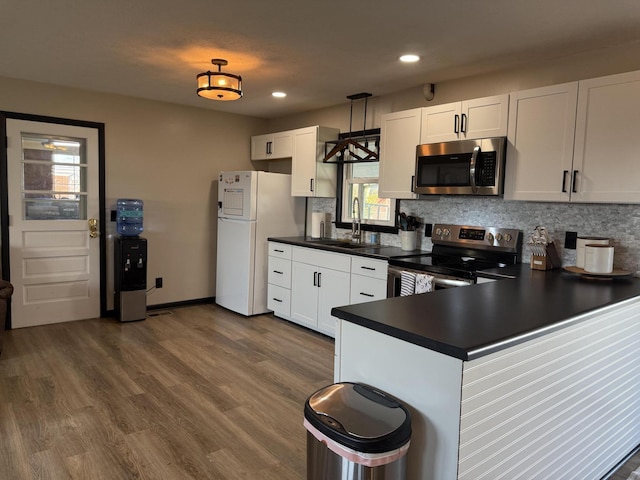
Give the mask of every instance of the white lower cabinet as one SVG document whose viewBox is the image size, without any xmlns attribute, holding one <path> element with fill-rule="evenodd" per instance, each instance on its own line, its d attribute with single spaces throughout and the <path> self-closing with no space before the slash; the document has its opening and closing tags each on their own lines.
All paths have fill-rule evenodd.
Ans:
<svg viewBox="0 0 640 480">
<path fill-rule="evenodd" d="M 353 304 L 383 299 L 386 298 L 387 280 L 387 270 L 388 264 L 386 261 L 354 256 L 352 259 L 351 272 L 351 286 L 350 303 Z"/>
<path fill-rule="evenodd" d="M 377 300 L 386 298 L 387 269 L 388 265 L 387 261 L 353 255 L 337 253 L 306 247 L 269 242 L 268 300 L 267 304 L 276 316 L 299 324 L 332 337 L 336 336 L 336 319 L 330 313 L 334 307 Z"/>
<path fill-rule="evenodd" d="M 291 266 L 292 246 L 273 242 L 269 242 L 268 249 L 268 275 L 267 308 L 271 310 L 278 316 L 286 319 L 290 319 L 291 307 L 290 308 L 291 290 Z"/>
<path fill-rule="evenodd" d="M 350 272 L 351 256 L 302 247 L 293 247 L 292 266 L 291 311 L 291 320 L 330 336 L 335 337 L 335 318 L 330 315 L 333 307 L 349 304 L 350 296 Z"/>
</svg>

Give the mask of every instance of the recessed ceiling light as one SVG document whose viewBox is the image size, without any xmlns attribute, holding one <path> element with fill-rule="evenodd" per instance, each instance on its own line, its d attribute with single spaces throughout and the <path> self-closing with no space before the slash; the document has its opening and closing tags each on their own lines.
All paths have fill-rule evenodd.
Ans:
<svg viewBox="0 0 640 480">
<path fill-rule="evenodd" d="M 277 91 L 272 93 L 272 96 L 278 98 L 283 98 L 287 96 L 288 95 L 284 92 L 281 92 Z"/>
<path fill-rule="evenodd" d="M 399 57 L 400 61 L 407 63 L 411 63 L 416 62 L 420 60 L 420 56 L 413 54 L 406 54 Z"/>
</svg>

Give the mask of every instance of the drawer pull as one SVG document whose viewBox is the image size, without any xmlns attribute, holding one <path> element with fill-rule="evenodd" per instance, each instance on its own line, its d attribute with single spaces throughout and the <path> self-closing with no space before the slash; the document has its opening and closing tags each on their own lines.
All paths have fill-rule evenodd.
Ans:
<svg viewBox="0 0 640 480">
<path fill-rule="evenodd" d="M 367 270 L 374 271 L 376 270 L 376 268 L 364 266 L 362 266 L 359 268 Z"/>
<path fill-rule="evenodd" d="M 363 292 L 360 292 L 360 295 L 366 296 L 368 297 L 372 297 L 373 299 L 374 295 L 372 294 L 367 293 Z"/>
<path fill-rule="evenodd" d="M 274 297 L 273 300 L 280 303 L 283 303 L 283 300 L 279 299 Z"/>
<path fill-rule="evenodd" d="M 284 272 L 280 271 L 273 270 L 274 273 L 282 275 L 283 273 Z"/>
<path fill-rule="evenodd" d="M 284 250 L 278 249 L 274 249 L 274 251 L 280 253 L 284 253 Z"/>
</svg>

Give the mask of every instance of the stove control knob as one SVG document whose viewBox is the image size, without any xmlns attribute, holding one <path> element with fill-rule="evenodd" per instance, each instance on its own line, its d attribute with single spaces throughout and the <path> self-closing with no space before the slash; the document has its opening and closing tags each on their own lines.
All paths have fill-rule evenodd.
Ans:
<svg viewBox="0 0 640 480">
<path fill-rule="evenodd" d="M 508 233 L 504 235 L 506 236 L 504 237 L 506 242 L 508 242 L 508 243 L 512 241 L 512 235 Z"/>
<path fill-rule="evenodd" d="M 435 233 L 437 236 L 441 236 L 442 234 L 442 229 L 438 227 L 438 229 L 437 227 Z"/>
<path fill-rule="evenodd" d="M 494 237 L 492 233 L 488 233 L 486 237 L 486 239 L 487 239 L 489 243 L 493 243 Z"/>
<path fill-rule="evenodd" d="M 496 239 L 498 242 L 502 241 L 503 237 L 501 233 L 497 233 L 496 235 Z"/>
<path fill-rule="evenodd" d="M 447 228 L 446 227 L 443 231 L 443 236 L 447 237 L 450 236 L 450 230 Z"/>
</svg>

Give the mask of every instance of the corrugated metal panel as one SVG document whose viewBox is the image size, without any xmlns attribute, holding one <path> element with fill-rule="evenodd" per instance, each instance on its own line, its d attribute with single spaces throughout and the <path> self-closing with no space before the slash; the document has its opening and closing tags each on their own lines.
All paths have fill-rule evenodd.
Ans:
<svg viewBox="0 0 640 480">
<path fill-rule="evenodd" d="M 512 348 L 466 363 L 463 378 L 459 472 L 459 480 L 522 480 L 600 479 L 620 460 L 621 452 L 629 453 L 640 441 L 640 301 L 635 301 L 623 307 Z"/>
</svg>

